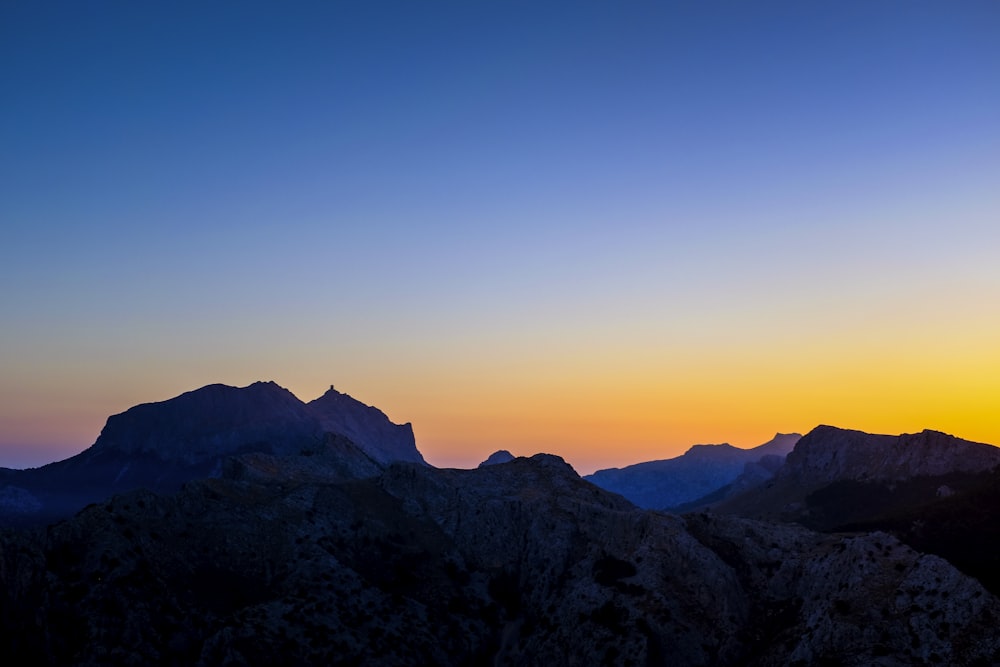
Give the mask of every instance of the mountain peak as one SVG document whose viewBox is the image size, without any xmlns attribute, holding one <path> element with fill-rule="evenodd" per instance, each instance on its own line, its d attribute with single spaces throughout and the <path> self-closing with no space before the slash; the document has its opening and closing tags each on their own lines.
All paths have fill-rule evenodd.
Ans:
<svg viewBox="0 0 1000 667">
<path fill-rule="evenodd" d="M 360 474 L 398 460 L 426 464 L 416 447 L 411 424 L 395 425 L 379 410 L 332 389 L 308 405 L 274 381 L 257 381 L 241 388 L 215 382 L 163 401 L 140 404 L 109 418 L 93 446 L 73 457 L 30 471 L 6 471 L 7 488 L 16 477 L 17 486 L 42 504 L 34 510 L 13 491 L 5 496 L 4 485 L 0 485 L 0 521 L 5 515 L 4 506 L 15 506 L 18 514 L 30 514 L 40 521 L 64 516 L 87 504 L 141 486 L 157 492 L 173 492 L 192 479 L 222 476 L 230 458 L 251 455 L 246 472 L 300 478 L 329 474 Z"/>
<path fill-rule="evenodd" d="M 701 444 L 692 446 L 682 455 L 674 458 L 634 464 L 620 469 L 615 468 L 600 470 L 584 478 L 596 485 L 620 494 L 641 507 L 660 509 L 676 506 L 696 500 L 734 481 L 744 470 L 746 465 L 769 455 L 784 457 L 800 438 L 799 434 L 778 434 L 771 440 L 754 448 L 742 449 L 727 443 L 711 445 Z"/>
<path fill-rule="evenodd" d="M 988 470 L 1000 464 L 1000 447 L 968 441 L 937 431 L 927 429 L 915 434 L 884 435 L 823 425 L 814 429 L 800 440 L 788 456 L 786 465 L 779 473 L 780 477 L 827 482 L 842 479 L 865 480 L 882 480 L 905 479 L 921 475 L 938 475 L 954 472 L 978 472 Z"/>
<path fill-rule="evenodd" d="M 192 463 L 216 456 L 239 452 L 255 446 L 279 453 L 296 450 L 304 440 L 318 439 L 320 432 L 305 405 L 289 391 L 273 382 L 256 382 L 245 387 L 211 384 L 161 402 L 140 404 L 122 413 L 110 417 L 92 449 L 95 453 L 113 451 L 127 455 L 141 454 L 163 459 Z"/>
<path fill-rule="evenodd" d="M 343 434 L 354 442 L 378 462 L 405 461 L 426 463 L 416 447 L 412 426 L 409 422 L 402 424 L 395 424 L 379 409 L 361 402 L 347 394 L 338 392 L 332 384 L 323 395 L 307 404 L 307 408 L 319 421 L 323 430 Z"/>
<path fill-rule="evenodd" d="M 506 463 L 515 459 L 515 457 L 507 450 L 501 449 L 490 455 L 487 459 L 480 463 L 478 467 L 481 468 L 488 466 Z"/>
</svg>

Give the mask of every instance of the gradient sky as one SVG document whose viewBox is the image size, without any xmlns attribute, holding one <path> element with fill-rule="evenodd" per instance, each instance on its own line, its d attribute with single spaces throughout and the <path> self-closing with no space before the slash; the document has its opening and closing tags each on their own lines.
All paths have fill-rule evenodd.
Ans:
<svg viewBox="0 0 1000 667">
<path fill-rule="evenodd" d="M 77 453 L 94 442 L 108 415 L 218 381 L 239 386 L 272 379 L 309 401 L 331 384 L 413 426 L 421 452 L 436 466 L 473 466 L 497 448 L 560 453 L 581 472 L 674 456 L 695 443 L 761 444 L 778 431 L 807 431 L 821 423 L 891 434 L 931 428 L 1000 445 L 1000 2 L 593 2 L 3 2 L 0 16 L 0 466 L 37 465 Z"/>
</svg>

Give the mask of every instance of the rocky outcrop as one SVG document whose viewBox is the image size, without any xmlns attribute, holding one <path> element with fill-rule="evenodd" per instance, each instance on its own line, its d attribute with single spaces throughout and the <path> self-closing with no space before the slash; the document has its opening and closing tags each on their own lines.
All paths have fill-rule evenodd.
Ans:
<svg viewBox="0 0 1000 667">
<path fill-rule="evenodd" d="M 0 535 L 0 636 L 15 664 L 277 664 L 494 665 L 655 664 L 718 665 L 988 663 L 1000 654 L 1000 601 L 940 559 L 920 555 L 885 535 L 825 536 L 797 527 L 703 514 L 681 517 L 642 510 L 580 479 L 560 458 L 546 454 L 473 470 L 438 470 L 418 464 L 394 463 L 376 477 L 343 480 L 309 476 L 309 461 L 329 452 L 254 460 L 251 466 L 227 468 L 222 478 L 192 482 L 172 497 L 137 491 L 88 508 L 74 518 L 34 535 Z"/>
<path fill-rule="evenodd" d="M 512 461 L 515 457 L 507 450 L 498 450 L 492 454 L 485 460 L 478 465 L 479 469 L 487 466 L 505 463 Z"/>
<path fill-rule="evenodd" d="M 878 435 L 821 425 L 802 438 L 771 480 L 744 493 L 729 496 L 713 505 L 716 511 L 772 520 L 798 522 L 815 529 L 830 530 L 851 523 L 865 522 L 880 515 L 898 514 L 938 500 L 940 487 L 946 486 L 953 491 L 973 488 L 1000 463 L 1000 447 L 972 442 L 934 431 L 895 436 Z"/>
<path fill-rule="evenodd" d="M 409 422 L 401 425 L 393 424 L 382 411 L 375 407 L 366 405 L 346 394 L 337 392 L 332 385 L 324 395 L 307 404 L 308 409 L 319 421 L 321 431 L 339 434 L 347 437 L 376 461 L 383 463 L 405 461 L 424 463 L 424 459 L 416 447 L 412 426 Z"/>
<path fill-rule="evenodd" d="M 585 479 L 603 488 L 620 494 L 641 507 L 655 509 L 672 508 L 701 498 L 733 482 L 744 470 L 745 465 L 770 455 L 784 457 L 801 437 L 797 434 L 779 434 L 767 443 L 750 449 L 739 449 L 728 444 L 712 445 L 695 445 L 681 456 L 671 459 L 641 463 L 625 467 L 600 470 Z"/>
<path fill-rule="evenodd" d="M 926 430 L 916 434 L 878 435 L 828 426 L 819 426 L 801 439 L 787 458 L 785 466 L 778 474 L 779 479 L 802 484 L 828 483 L 840 480 L 869 481 L 899 481 L 921 476 L 936 476 L 959 472 L 970 473 L 984 472 L 1000 465 L 1000 448 L 991 445 L 971 442 L 936 431 Z"/>
</svg>

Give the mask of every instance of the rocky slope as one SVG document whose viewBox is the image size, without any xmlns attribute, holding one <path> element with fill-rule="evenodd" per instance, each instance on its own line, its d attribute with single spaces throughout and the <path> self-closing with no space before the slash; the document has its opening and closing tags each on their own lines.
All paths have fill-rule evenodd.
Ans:
<svg viewBox="0 0 1000 667">
<path fill-rule="evenodd" d="M 942 556 L 966 573 L 973 576 L 995 594 L 1000 591 L 1000 447 L 970 442 L 932 431 L 897 436 L 875 435 L 823 426 L 804 436 L 773 479 L 741 494 L 733 493 L 700 503 L 718 512 L 797 523 L 823 531 L 886 531 L 917 550 Z"/>
<path fill-rule="evenodd" d="M 745 464 L 742 473 L 731 482 L 706 495 L 694 500 L 668 509 L 673 512 L 680 513 L 703 510 L 709 510 L 730 499 L 762 486 L 773 478 L 777 472 L 784 464 L 785 456 L 781 455 L 770 454 L 766 455 L 755 461 Z"/>
<path fill-rule="evenodd" d="M 937 493 L 934 500 L 913 505 L 885 510 L 874 516 L 843 525 L 842 529 L 856 531 L 888 531 L 907 544 L 920 551 L 940 555 L 964 572 L 975 577 L 994 594 L 1000 594 L 1000 468 L 976 477 L 973 482 L 960 489 L 949 487 L 947 493 Z"/>
<path fill-rule="evenodd" d="M 625 467 L 600 470 L 585 479 L 603 488 L 620 494 L 641 507 L 653 509 L 670 508 L 699 499 L 731 483 L 744 472 L 747 464 L 756 462 L 766 456 L 784 457 L 801 437 L 797 434 L 778 434 L 767 443 L 750 449 L 739 449 L 728 444 L 712 445 L 695 445 L 681 456 L 671 459 L 641 463 Z"/>
<path fill-rule="evenodd" d="M 393 460 L 424 462 L 416 448 L 411 425 L 395 425 L 381 412 L 333 389 L 308 405 L 274 382 L 259 382 L 240 388 L 217 384 L 198 389 L 165 401 L 139 405 L 109 418 L 95 444 L 77 456 L 32 470 L 0 470 L 0 526 L 37 525 L 70 515 L 89 503 L 106 499 L 113 494 L 141 487 L 160 492 L 172 492 L 189 480 L 219 475 L 226 460 L 235 455 L 252 452 L 280 456 L 309 452 L 319 449 L 333 436 L 353 442 L 378 468 Z"/>
<path fill-rule="evenodd" d="M 91 507 L 46 531 L 0 535 L 0 639 L 12 664 L 179 664 L 582 665 L 586 664 L 785 665 L 988 664 L 1000 656 L 1000 602 L 940 558 L 918 554 L 884 534 L 836 536 L 733 517 L 698 514 L 681 517 L 645 511 L 580 479 L 561 459 L 546 454 L 464 472 L 396 462 L 375 477 L 357 478 L 337 463 L 344 452 L 357 463 L 352 444 L 338 440 L 307 456 L 246 455 L 235 459 L 220 478 L 193 482 L 171 497 L 140 490 Z"/>
</svg>

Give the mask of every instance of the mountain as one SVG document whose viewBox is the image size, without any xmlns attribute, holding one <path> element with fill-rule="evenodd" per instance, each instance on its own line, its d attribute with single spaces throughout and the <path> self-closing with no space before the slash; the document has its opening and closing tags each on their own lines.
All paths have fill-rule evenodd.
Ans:
<svg viewBox="0 0 1000 667">
<path fill-rule="evenodd" d="M 424 462 L 415 445 L 411 425 L 394 425 L 381 411 L 332 390 L 308 405 L 274 382 L 259 382 L 240 388 L 215 383 L 165 401 L 138 405 L 109 419 L 94 445 L 76 456 L 35 469 L 23 470 L 0 469 L 0 525 L 24 525 L 45 523 L 71 514 L 86 505 L 131 489 L 144 488 L 159 492 L 173 492 L 192 479 L 219 476 L 226 461 L 232 456 L 248 453 L 279 456 L 325 450 L 335 439 L 343 450 L 345 440 L 361 451 L 350 456 L 374 463 L 378 469 L 392 460 Z"/>
<path fill-rule="evenodd" d="M 803 437 L 772 480 L 742 494 L 733 494 L 712 505 L 713 511 L 778 521 L 790 521 L 823 531 L 886 531 L 916 550 L 939 555 L 987 586 L 995 594 L 1000 593 L 1000 452 L 1000 447 L 967 441 L 935 431 L 898 435 L 879 435 L 822 426 Z"/>
<path fill-rule="evenodd" d="M 778 434 L 770 441 L 754 448 L 743 449 L 727 444 L 693 446 L 681 456 L 671 459 L 640 463 L 625 467 L 600 470 L 584 478 L 597 486 L 622 495 L 640 507 L 655 509 L 669 508 L 698 499 L 734 481 L 744 470 L 746 464 L 755 462 L 766 456 L 785 456 L 802 436 L 798 434 Z"/>
<path fill-rule="evenodd" d="M 576 664 L 805 665 L 991 664 L 1000 654 L 1000 601 L 940 558 L 919 554 L 886 534 L 824 535 L 799 527 L 703 513 L 681 517 L 643 510 L 582 480 L 557 456 L 539 455 L 472 470 L 440 470 L 414 463 L 392 463 L 375 476 L 311 474 L 317 461 L 336 468 L 338 442 L 308 455 L 243 454 L 230 459 L 219 478 L 192 481 L 177 493 L 163 496 L 141 489 L 90 507 L 44 531 L 0 533 L 0 639 L 10 664 L 187 664 L 572 665 Z"/>
<path fill-rule="evenodd" d="M 322 429 L 316 417 L 305 404 L 287 390 L 272 382 L 257 382 L 241 389 L 219 384 L 209 385 L 162 402 L 138 405 L 121 414 L 110 417 L 87 456 L 97 456 L 107 453 L 129 456 L 150 456 L 165 462 L 193 465 L 225 455 L 258 450 L 287 454 L 321 438 Z"/>
<path fill-rule="evenodd" d="M 922 476 L 933 476 L 959 472 L 982 472 L 1000 465 L 1000 448 L 991 445 L 967 441 L 937 431 L 925 430 L 917 434 L 878 435 L 828 426 L 819 426 L 801 440 L 787 457 L 785 466 L 778 476 L 782 479 L 806 484 L 827 483 L 838 480 L 873 481 L 897 481 Z"/>
<path fill-rule="evenodd" d="M 774 477 L 777 472 L 784 464 L 785 455 L 770 454 L 764 456 L 757 460 L 744 464 L 743 472 L 731 482 L 697 499 L 667 509 L 672 512 L 683 513 L 694 511 L 711 509 L 728 499 L 748 492 L 763 485 Z"/>
<path fill-rule="evenodd" d="M 393 424 L 381 410 L 364 404 L 348 395 L 337 391 L 332 386 L 324 395 L 307 404 L 310 413 L 319 419 L 321 429 L 325 432 L 343 434 L 378 462 L 407 461 L 424 464 L 424 460 L 416 446 L 411 423 L 401 425 Z"/>
<path fill-rule="evenodd" d="M 487 459 L 480 463 L 478 467 L 482 468 L 482 467 L 504 463 L 514 460 L 515 457 L 507 450 L 498 450 L 489 456 Z"/>
<path fill-rule="evenodd" d="M 716 505 L 716 511 L 784 521 L 794 521 L 818 529 L 830 529 L 843 524 L 870 519 L 887 512 L 898 512 L 936 500 L 945 488 L 951 491 L 967 488 L 1000 464 L 1000 447 L 967 441 L 939 432 L 926 430 L 917 434 L 879 435 L 820 425 L 798 442 L 772 480 L 757 488 L 735 496 Z"/>
</svg>

